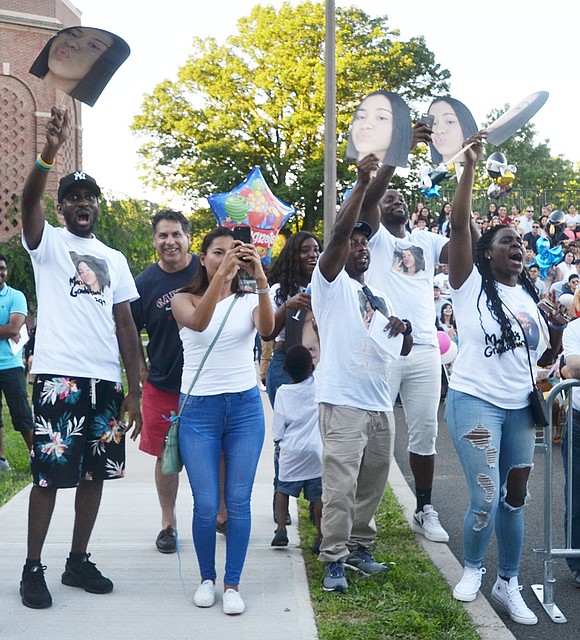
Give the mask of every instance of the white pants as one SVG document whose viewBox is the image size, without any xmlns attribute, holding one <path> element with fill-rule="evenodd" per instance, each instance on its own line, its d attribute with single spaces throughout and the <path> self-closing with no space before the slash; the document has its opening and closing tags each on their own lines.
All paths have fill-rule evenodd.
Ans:
<svg viewBox="0 0 580 640">
<path fill-rule="evenodd" d="M 408 451 L 422 456 L 430 456 L 436 453 L 435 447 L 438 430 L 438 409 L 440 401 L 441 385 L 441 358 L 439 348 L 428 345 L 413 345 L 410 354 L 391 363 L 389 385 L 393 404 L 399 394 L 402 402 L 408 429 Z"/>
</svg>

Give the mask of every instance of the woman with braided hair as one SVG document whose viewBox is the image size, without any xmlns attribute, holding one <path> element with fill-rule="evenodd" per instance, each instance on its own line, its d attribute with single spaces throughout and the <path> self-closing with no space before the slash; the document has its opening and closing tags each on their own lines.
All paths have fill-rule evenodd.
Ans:
<svg viewBox="0 0 580 640">
<path fill-rule="evenodd" d="M 262 336 L 266 340 L 275 340 L 274 350 L 266 378 L 266 386 L 268 395 L 273 408 L 276 391 L 281 384 L 288 384 L 292 381 L 284 369 L 285 352 L 291 345 L 287 345 L 287 332 L 297 333 L 297 330 L 302 330 L 307 316 L 312 317 L 311 311 L 310 294 L 307 289 L 321 250 L 320 243 L 314 235 L 306 231 L 301 231 L 290 236 L 270 272 L 269 277 L 271 288 L 270 294 L 275 317 L 275 329 L 269 336 Z M 302 343 L 297 338 L 294 343 Z"/>
<path fill-rule="evenodd" d="M 516 230 L 504 225 L 492 227 L 479 238 L 473 256 L 470 220 L 471 198 L 476 165 L 482 156 L 484 132 L 479 132 L 467 140 L 474 145 L 465 149 L 465 167 L 453 202 L 451 220 L 452 232 L 449 244 L 449 279 L 461 346 L 450 379 L 446 410 L 446 418 L 452 440 L 463 468 L 471 500 L 464 518 L 464 574 L 452 593 L 460 601 L 475 601 L 485 571 L 484 558 L 494 527 L 498 545 L 498 576 L 491 592 L 492 599 L 504 609 L 515 622 L 528 625 L 537 624 L 537 617 L 526 605 L 521 595 L 518 577 L 524 530 L 524 507 L 528 496 L 527 485 L 533 462 L 535 431 L 529 400 L 536 361 L 543 365 L 554 360 L 560 348 L 562 325 L 555 321 L 561 317 L 555 314 L 544 315 L 537 307 L 538 295 L 524 266 L 524 244 Z"/>
</svg>

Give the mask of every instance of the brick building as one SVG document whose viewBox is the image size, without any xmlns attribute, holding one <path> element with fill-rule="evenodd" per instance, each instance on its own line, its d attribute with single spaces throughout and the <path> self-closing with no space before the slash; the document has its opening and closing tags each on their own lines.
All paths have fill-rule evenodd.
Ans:
<svg viewBox="0 0 580 640">
<path fill-rule="evenodd" d="M 0 0 L 0 242 L 6 241 L 21 230 L 19 200 L 26 176 L 45 140 L 45 127 L 52 106 L 61 104 L 63 94 L 40 79 L 29 73 L 29 68 L 50 37 L 62 28 L 81 24 L 81 12 L 66 0 Z M 82 165 L 81 104 L 72 99 L 69 106 L 72 116 L 73 134 L 62 150 L 55 166 L 50 172 L 47 193 L 56 194 L 59 178 Z"/>
</svg>

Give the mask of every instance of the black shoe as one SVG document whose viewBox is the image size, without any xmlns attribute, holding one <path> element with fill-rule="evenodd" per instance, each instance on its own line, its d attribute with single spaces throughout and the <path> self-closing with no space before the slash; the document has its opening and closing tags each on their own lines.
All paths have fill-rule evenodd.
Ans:
<svg viewBox="0 0 580 640">
<path fill-rule="evenodd" d="M 575 571 L 572 578 L 573 585 L 578 588 L 580 588 L 580 571 Z"/>
<path fill-rule="evenodd" d="M 288 539 L 286 530 L 277 530 L 273 539 L 270 546 L 279 547 L 283 547 L 288 546 L 289 541 Z"/>
<path fill-rule="evenodd" d="M 25 565 L 23 570 L 22 577 L 20 584 L 20 592 L 22 599 L 22 603 L 29 608 L 40 609 L 48 608 L 52 606 L 52 598 L 45 581 L 44 571 L 47 567 L 39 563 L 32 565 Z"/>
<path fill-rule="evenodd" d="M 175 553 L 177 549 L 177 531 L 172 527 L 170 526 L 165 529 L 161 530 L 158 535 L 155 543 L 158 551 L 162 553 L 167 554 Z"/>
<path fill-rule="evenodd" d="M 318 555 L 320 551 L 320 547 L 322 540 L 321 538 L 316 538 L 313 543 L 311 550 L 312 553 Z"/>
<path fill-rule="evenodd" d="M 94 563 L 89 561 L 90 554 L 84 554 L 80 562 L 71 563 L 70 556 L 67 560 L 65 567 L 65 571 L 62 575 L 61 580 L 62 584 L 69 586 L 81 587 L 87 592 L 99 594 L 110 593 L 113 589 L 113 584 L 111 580 L 103 576 Z"/>
</svg>

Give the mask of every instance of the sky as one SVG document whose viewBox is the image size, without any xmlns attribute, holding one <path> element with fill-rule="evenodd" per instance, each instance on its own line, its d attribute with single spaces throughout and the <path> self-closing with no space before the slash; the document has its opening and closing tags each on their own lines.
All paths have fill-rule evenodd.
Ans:
<svg viewBox="0 0 580 640">
<path fill-rule="evenodd" d="M 356 5 L 372 17 L 388 15 L 390 29 L 399 29 L 403 40 L 422 35 L 438 63 L 451 72 L 451 95 L 465 103 L 480 125 L 492 109 L 502 109 L 506 103 L 513 105 L 529 94 L 541 90 L 550 92 L 548 101 L 532 120 L 538 132 L 536 143 L 548 139 L 551 152 L 575 162 L 580 161 L 578 129 L 570 127 L 578 112 L 578 93 L 574 72 L 578 55 L 577 31 L 580 17 L 580 5 L 570 0 L 511 0 L 507 3 L 472 0 L 450 3 L 437 3 L 424 0 L 405 1 L 385 0 L 336 0 L 336 6 Z M 125 39 L 132 49 L 131 55 L 111 80 L 94 107 L 83 106 L 83 168 L 97 179 L 108 193 L 117 197 L 147 198 L 162 203 L 167 203 L 167 196 L 153 192 L 139 180 L 137 149 L 140 143 L 129 128 L 135 115 L 139 113 L 143 99 L 162 80 L 175 78 L 178 68 L 187 61 L 193 36 L 214 37 L 221 42 L 236 31 L 237 19 L 248 14 L 256 4 L 281 6 L 282 0 L 222 0 L 202 4 L 180 0 L 162 0 L 162 10 L 148 11 L 138 0 L 68 0 L 82 12 L 82 24 L 109 30 Z M 288 0 L 294 6 L 298 0 Z"/>
</svg>

